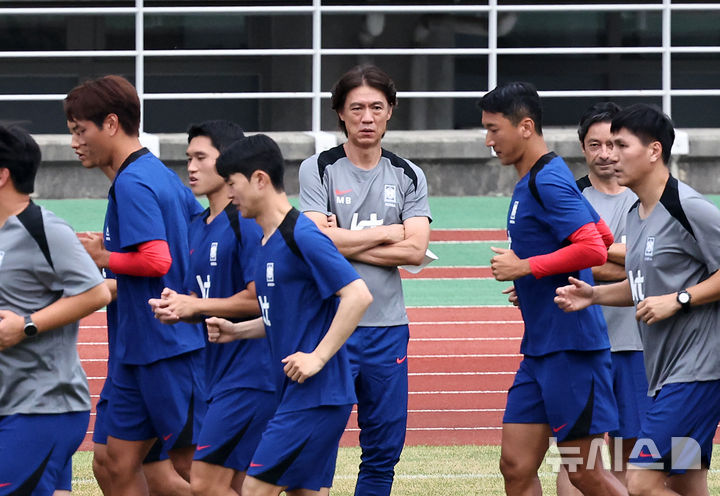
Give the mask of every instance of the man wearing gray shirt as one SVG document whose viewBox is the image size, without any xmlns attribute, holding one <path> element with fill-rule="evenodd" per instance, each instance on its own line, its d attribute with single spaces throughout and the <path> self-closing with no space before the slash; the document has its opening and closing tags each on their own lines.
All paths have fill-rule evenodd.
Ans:
<svg viewBox="0 0 720 496">
<path fill-rule="evenodd" d="M 398 265 L 420 265 L 428 248 L 430 215 L 425 176 L 420 168 L 382 148 L 381 141 L 396 103 L 396 92 L 393 81 L 380 69 L 372 65 L 355 67 L 341 77 L 332 89 L 332 108 L 337 112 L 341 129 L 348 138 L 346 143 L 309 158 L 302 163 L 299 172 L 301 209 L 329 237 L 362 277 L 373 295 L 373 302 L 347 343 L 358 399 L 358 420 L 362 458 L 355 494 L 365 496 L 390 495 L 395 468 L 404 444 L 407 419 L 408 379 L 407 349 L 409 330 Z"/>
<path fill-rule="evenodd" d="M 591 304 L 622 306 L 635 305 L 644 351 L 649 393 L 653 401 L 641 423 L 640 435 L 631 455 L 627 476 L 629 492 L 633 494 L 707 494 L 707 473 L 712 452 L 712 441 L 720 416 L 720 363 L 715 356 L 720 344 L 719 313 L 720 287 L 720 254 L 717 249 L 720 244 L 720 211 L 692 188 L 672 177 L 667 166 L 674 137 L 673 125 L 669 118 L 655 107 L 638 104 L 619 112 L 612 122 L 614 153 L 618 159 L 614 169 L 619 183 L 632 189 L 639 198 L 627 216 L 627 253 L 625 263 L 628 279 L 618 283 L 593 287 L 571 278 L 571 285 L 557 289 L 556 303 L 566 311 L 573 311 Z"/>
<path fill-rule="evenodd" d="M 0 127 L 0 494 L 44 495 L 53 493 L 63 470 L 82 441 L 88 425 L 91 404 L 87 380 L 80 363 L 76 347 L 79 319 L 105 306 L 110 300 L 110 294 L 93 262 L 70 227 L 63 221 L 30 200 L 36 172 L 40 162 L 40 150 L 32 138 L 23 129 Z"/>
<path fill-rule="evenodd" d="M 601 284 L 625 280 L 625 245 L 627 213 L 637 200 L 637 196 L 629 188 L 619 185 L 614 170 L 616 158 L 613 154 L 612 136 L 610 130 L 612 119 L 621 109 L 613 102 L 601 102 L 593 105 L 586 110 L 580 119 L 578 133 L 582 150 L 589 170 L 587 175 L 577 180 L 578 188 L 610 228 L 615 240 L 608 250 L 608 263 L 592 268 L 594 280 Z M 642 344 L 633 308 L 604 306 L 602 310 L 607 325 L 611 348 L 613 390 L 618 406 L 619 429 L 608 433 L 612 472 L 624 485 L 626 464 L 640 430 L 640 423 L 650 403 L 650 399 L 647 395 L 648 385 L 643 361 Z M 572 489 L 567 477 L 558 476 L 558 495 L 571 494 Z"/>
</svg>

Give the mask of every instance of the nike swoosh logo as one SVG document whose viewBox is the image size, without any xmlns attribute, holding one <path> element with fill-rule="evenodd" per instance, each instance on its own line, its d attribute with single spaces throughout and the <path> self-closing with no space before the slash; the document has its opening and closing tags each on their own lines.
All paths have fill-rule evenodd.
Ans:
<svg viewBox="0 0 720 496">
<path fill-rule="evenodd" d="M 200 446 L 197 446 L 196 450 L 198 451 L 206 449 L 212 446 L 210 445 L 204 445 Z"/>
<path fill-rule="evenodd" d="M 553 432 L 557 433 L 559 431 L 565 427 L 566 427 L 567 423 L 556 428 L 552 428 Z"/>
<path fill-rule="evenodd" d="M 396 360 L 397 364 L 401 364 L 407 359 L 407 355 L 403 356 L 405 357 L 400 358 L 396 358 Z"/>
<path fill-rule="evenodd" d="M 258 463 L 251 462 L 250 465 L 250 467 L 261 467 L 265 465 L 262 464 L 256 464 Z"/>
<path fill-rule="evenodd" d="M 172 436 L 174 434 L 170 433 L 172 434 L 169 434 L 165 436 L 163 436 L 163 440 L 165 441 L 169 440 Z"/>
<path fill-rule="evenodd" d="M 654 456 L 650 453 L 646 453 L 648 454 L 641 452 L 639 453 L 639 457 L 652 457 Z"/>
<path fill-rule="evenodd" d="M 337 190 L 336 188 L 335 193 L 336 195 L 341 196 L 349 193 L 352 192 L 352 189 L 342 190 Z"/>
</svg>

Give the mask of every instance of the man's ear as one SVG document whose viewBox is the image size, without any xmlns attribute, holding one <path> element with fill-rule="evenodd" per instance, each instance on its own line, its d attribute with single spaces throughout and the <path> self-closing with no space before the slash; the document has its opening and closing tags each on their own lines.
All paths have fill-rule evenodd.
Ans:
<svg viewBox="0 0 720 496">
<path fill-rule="evenodd" d="M 650 158 L 649 156 L 650 162 L 663 161 L 662 152 L 663 152 L 662 148 L 662 144 L 658 141 L 653 141 L 649 146 L 649 150 Z M 669 165 L 668 163 L 664 165 Z"/>
<path fill-rule="evenodd" d="M 529 117 L 524 117 L 520 122 L 518 126 L 520 130 L 522 137 L 526 139 L 531 137 L 534 134 L 536 134 L 535 129 L 535 124 L 533 120 Z"/>
<path fill-rule="evenodd" d="M 11 179 L 10 174 L 9 168 L 5 167 L 0 167 L 0 188 L 2 188 L 8 184 L 12 183 Z"/>
<path fill-rule="evenodd" d="M 102 128 L 107 129 L 111 136 L 114 136 L 119 131 L 120 127 L 118 115 L 114 113 L 110 113 L 104 118 Z"/>
</svg>

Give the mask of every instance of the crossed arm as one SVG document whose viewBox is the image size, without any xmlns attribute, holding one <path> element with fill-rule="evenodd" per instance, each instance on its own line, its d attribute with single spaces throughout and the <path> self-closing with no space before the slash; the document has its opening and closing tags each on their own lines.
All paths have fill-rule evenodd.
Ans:
<svg viewBox="0 0 720 496">
<path fill-rule="evenodd" d="M 341 253 L 346 257 L 353 260 L 373 265 L 384 266 L 418 265 L 422 262 L 429 244 L 430 232 L 429 219 L 425 217 L 413 217 L 406 220 L 401 224 L 384 225 L 360 230 L 353 230 L 337 227 L 335 215 L 328 216 L 321 212 L 309 211 L 304 213 L 317 224 L 320 230 L 330 238 Z"/>
<path fill-rule="evenodd" d="M 255 285 L 251 280 L 246 289 L 226 298 L 199 298 L 194 292 L 188 295 L 179 293 L 170 288 L 165 288 L 162 292 L 160 298 L 153 298 L 148 301 L 157 319 L 166 324 L 173 324 L 179 321 L 198 322 L 206 315 L 229 318 L 251 317 L 261 314 L 256 296 Z"/>
</svg>

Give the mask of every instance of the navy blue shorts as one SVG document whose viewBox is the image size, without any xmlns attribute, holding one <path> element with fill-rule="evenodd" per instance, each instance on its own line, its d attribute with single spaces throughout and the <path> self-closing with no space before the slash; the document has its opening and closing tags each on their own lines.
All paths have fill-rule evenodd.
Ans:
<svg viewBox="0 0 720 496">
<path fill-rule="evenodd" d="M 619 428 L 607 433 L 612 437 L 629 439 L 638 437 L 641 427 L 641 422 L 652 402 L 652 398 L 648 396 L 648 385 L 642 351 L 620 351 L 611 353 L 613 382 L 613 389 L 618 408 Z"/>
<path fill-rule="evenodd" d="M 252 389 L 240 388 L 220 393 L 210 402 L 202 423 L 194 456 L 194 460 L 221 466 L 239 471 L 246 471 L 269 420 L 275 413 L 276 393 Z"/>
<path fill-rule="evenodd" d="M 60 472 L 56 482 L 56 490 L 72 491 L 72 455 L 65 466 Z"/>
<path fill-rule="evenodd" d="M 503 423 L 531 423 L 548 424 L 558 442 L 569 441 L 618 429 L 617 407 L 612 389 L 610 350 L 596 351 L 562 351 L 539 357 L 525 357 L 521 363 L 513 384 L 509 391 Z"/>
<path fill-rule="evenodd" d="M 187 447 L 196 444 L 200 421 L 204 413 L 205 405 L 202 378 L 204 362 L 201 349 L 145 365 L 116 364 L 112 380 L 112 388 L 105 414 L 107 434 L 116 438 L 129 441 L 138 441 L 156 438 L 161 439 L 162 447 L 157 455 L 158 459 L 166 457 L 167 451 Z"/>
<path fill-rule="evenodd" d="M 643 420 L 639 437 L 629 459 L 629 463 L 647 469 L 661 470 L 673 474 L 680 474 L 689 469 L 709 467 L 712 455 L 713 439 L 720 417 L 720 380 L 699 382 L 666 384 L 656 395 Z"/>
<path fill-rule="evenodd" d="M 41 414 L 33 415 L 19 414 L 0 417 L 0 495 L 34 495 L 43 496 L 50 495 L 57 489 L 63 489 L 72 457 L 84 438 L 89 422 L 89 411 L 58 414 Z"/>
<path fill-rule="evenodd" d="M 326 406 L 291 412 L 276 413 L 268 424 L 247 471 L 247 475 L 276 486 L 285 487 L 289 490 L 307 489 L 316 491 L 323 487 L 331 487 L 334 475 L 339 442 L 348 421 L 352 405 Z"/>
</svg>

